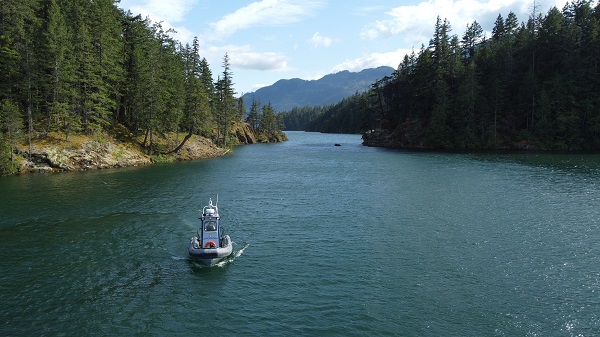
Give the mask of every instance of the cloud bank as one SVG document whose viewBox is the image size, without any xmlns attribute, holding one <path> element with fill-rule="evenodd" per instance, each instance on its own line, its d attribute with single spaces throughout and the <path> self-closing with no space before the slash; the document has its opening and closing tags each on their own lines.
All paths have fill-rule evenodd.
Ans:
<svg viewBox="0 0 600 337">
<path fill-rule="evenodd" d="M 121 0 L 118 6 L 122 8 L 129 9 L 134 15 L 139 14 L 145 18 L 147 17 L 154 22 L 162 22 L 162 27 L 166 30 L 173 29 L 177 32 L 174 37 L 179 41 L 184 42 L 191 42 L 195 34 L 185 27 L 176 24 L 185 21 L 185 17 L 193 8 L 197 4 L 197 0 L 171 0 L 167 1 L 161 0 Z"/>
<path fill-rule="evenodd" d="M 227 53 L 230 58 L 230 64 L 232 68 L 250 70 L 285 72 L 291 70 L 288 65 L 288 59 L 284 54 L 277 52 L 259 52 L 253 51 L 250 45 L 227 45 L 223 46 L 211 46 L 201 51 L 202 54 L 206 54 L 210 59 L 218 59 L 223 57 Z"/>
<path fill-rule="evenodd" d="M 361 33 L 361 38 L 369 40 L 401 37 L 408 44 L 415 46 L 427 43 L 433 33 L 433 28 L 438 16 L 442 19 L 448 19 L 456 34 L 461 35 L 469 22 L 478 21 L 486 31 L 490 32 L 499 13 L 505 18 L 510 11 L 514 12 L 521 21 L 526 21 L 533 9 L 533 1 L 511 0 L 490 0 L 486 1 L 472 0 L 430 0 L 409 6 L 401 6 L 393 8 L 386 13 L 386 18 L 374 21 L 365 26 Z M 543 14 L 553 6 L 560 8 L 565 4 L 566 0 L 536 0 L 536 5 Z"/>
<path fill-rule="evenodd" d="M 324 1 L 316 0 L 299 1 L 289 0 L 263 0 L 254 2 L 231 13 L 224 16 L 218 21 L 211 24 L 213 38 L 223 38 L 233 34 L 238 31 L 258 26 L 274 26 L 290 24 L 297 22 L 306 17 L 313 15 L 316 10 L 323 5 Z"/>
<path fill-rule="evenodd" d="M 121 0 L 119 6 L 123 8 L 129 8 L 134 13 L 139 13 L 144 17 L 148 16 L 151 19 L 156 22 L 164 21 L 172 23 L 182 22 L 184 20 L 185 16 L 196 4 L 197 0 L 171 0 L 167 1 L 161 0 Z"/>
<path fill-rule="evenodd" d="M 470 0 L 428 0 L 415 5 L 394 7 L 385 12 L 385 18 L 373 21 L 364 26 L 360 34 L 361 38 L 368 40 L 380 40 L 397 38 L 402 41 L 401 45 L 413 47 L 413 49 L 401 48 L 390 52 L 376 53 L 343 62 L 335 66 L 334 70 L 337 71 L 346 69 L 354 71 L 382 65 L 387 65 L 396 68 L 406 54 L 410 54 L 414 48 L 417 54 L 422 44 L 426 46 L 433 35 L 435 22 L 438 16 L 443 19 L 448 19 L 453 30 L 450 34 L 462 35 L 468 23 L 475 21 L 479 22 L 489 35 L 499 13 L 505 18 L 511 10 L 518 16 L 520 21 L 526 21 L 533 8 L 533 1 L 509 0 L 490 0 L 486 1 Z M 565 4 L 565 0 L 536 0 L 538 7 L 542 14 L 554 6 L 560 9 Z"/>
<path fill-rule="evenodd" d="M 354 72 L 369 68 L 375 68 L 381 66 L 389 66 L 396 69 L 404 56 L 411 53 L 413 49 L 406 49 L 400 48 L 394 51 L 379 53 L 375 52 L 363 57 L 345 61 L 333 67 L 332 72 L 336 72 L 344 70 L 348 70 Z"/>
</svg>

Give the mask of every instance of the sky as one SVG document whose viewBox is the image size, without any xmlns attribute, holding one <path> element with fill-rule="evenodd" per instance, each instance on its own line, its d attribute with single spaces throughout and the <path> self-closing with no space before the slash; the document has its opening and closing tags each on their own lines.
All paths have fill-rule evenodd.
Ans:
<svg viewBox="0 0 600 337">
<path fill-rule="evenodd" d="M 384 65 L 396 68 L 404 56 L 414 50 L 418 52 L 423 44 L 427 46 L 432 36 L 437 17 L 448 20 L 452 28 L 451 33 L 461 38 L 467 25 L 475 21 L 479 22 L 488 37 L 499 14 L 505 19 L 510 11 L 516 14 L 520 22 L 526 22 L 534 9 L 534 0 L 338 0 L 121 0 L 118 6 L 135 15 L 140 14 L 154 22 L 161 22 L 164 29 L 173 28 L 176 32 L 171 36 L 183 44 L 191 43 L 196 35 L 200 41 L 200 57 L 205 57 L 210 65 L 215 79 L 222 72 L 224 55 L 228 55 L 235 89 L 238 95 L 255 91 L 259 88 L 270 85 L 281 79 L 299 78 L 307 80 L 316 80 L 328 74 L 346 70 L 354 72 Z M 537 13 L 545 15 L 552 6 L 562 9 L 567 0 L 535 0 Z"/>
</svg>

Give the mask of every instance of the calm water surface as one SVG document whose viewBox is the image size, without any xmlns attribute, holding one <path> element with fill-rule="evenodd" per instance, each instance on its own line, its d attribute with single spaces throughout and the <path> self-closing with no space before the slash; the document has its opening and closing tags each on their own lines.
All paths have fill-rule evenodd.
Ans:
<svg viewBox="0 0 600 337">
<path fill-rule="evenodd" d="M 482 154 L 419 153 L 362 147 L 360 136 L 290 132 L 290 142 L 237 147 L 232 155 L 210 160 L 127 169 L 46 175 L 38 174 L 0 178 L 0 336 L 97 336 L 120 335 L 171 336 L 194 334 L 225 336 L 394 336 L 600 336 L 600 160 L 598 155 Z M 234 242 L 235 255 L 220 266 L 206 268 L 187 258 L 187 244 L 196 231 L 198 210 L 218 194 L 222 220 Z"/>
</svg>

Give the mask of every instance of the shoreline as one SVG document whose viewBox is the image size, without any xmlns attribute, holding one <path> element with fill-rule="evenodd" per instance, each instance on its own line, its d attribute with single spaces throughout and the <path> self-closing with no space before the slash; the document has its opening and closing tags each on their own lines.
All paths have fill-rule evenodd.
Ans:
<svg viewBox="0 0 600 337">
<path fill-rule="evenodd" d="M 35 173 L 51 173 L 84 171 L 102 169 L 110 169 L 151 165 L 157 163 L 197 160 L 220 157 L 230 152 L 230 149 L 218 147 L 209 139 L 195 135 L 190 138 L 178 153 L 164 153 L 173 148 L 178 141 L 170 137 L 159 139 L 154 150 L 158 153 L 151 156 L 146 154 L 140 143 L 133 139 L 122 141 L 104 136 L 87 136 L 77 135 L 66 141 L 54 135 L 32 141 L 31 154 L 27 144 L 21 144 L 17 146 L 14 161 L 16 168 L 15 172 L 7 175 L 17 175 Z"/>
<path fill-rule="evenodd" d="M 573 154 L 577 153 L 600 154 L 600 149 L 569 148 L 553 147 L 545 147 L 528 140 L 524 140 L 513 142 L 499 142 L 497 147 L 475 147 L 455 148 L 433 147 L 420 144 L 408 145 L 403 141 L 398 139 L 393 133 L 385 131 L 381 129 L 376 129 L 362 133 L 362 145 L 370 147 L 376 147 L 410 151 L 431 152 L 456 152 L 463 153 L 468 152 L 487 153 L 552 153 L 559 154 L 564 153 Z"/>
<path fill-rule="evenodd" d="M 0 171 L 0 176 L 18 175 L 33 173 L 50 173 L 82 171 L 151 165 L 155 163 L 164 163 L 208 159 L 224 156 L 232 151 L 232 147 L 219 147 L 211 139 L 196 135 L 192 135 L 177 153 L 170 152 L 180 144 L 183 139 L 181 134 L 171 133 L 155 135 L 153 147 L 153 155 L 146 154 L 147 149 L 142 146 L 144 142 L 143 136 L 134 136 L 128 132 L 121 132 L 110 136 L 104 133 L 93 135 L 77 134 L 69 135 L 68 140 L 62 132 L 52 132 L 42 136 L 38 136 L 32 139 L 31 148 L 25 140 L 16 145 L 13 154 L 13 167 L 9 173 Z M 249 127 L 247 123 L 234 123 L 232 130 L 232 146 L 258 143 L 279 142 L 288 141 L 287 135 L 283 132 L 279 131 L 269 133 L 261 132 L 255 134 Z"/>
</svg>

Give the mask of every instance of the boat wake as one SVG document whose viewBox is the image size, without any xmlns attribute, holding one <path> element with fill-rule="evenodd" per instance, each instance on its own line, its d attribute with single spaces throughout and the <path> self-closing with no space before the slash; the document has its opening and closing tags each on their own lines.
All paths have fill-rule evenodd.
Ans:
<svg viewBox="0 0 600 337">
<path fill-rule="evenodd" d="M 236 258 L 242 255 L 244 251 L 249 245 L 247 242 L 242 248 L 236 251 L 234 251 L 234 254 L 233 254 L 235 258 Z"/>
<path fill-rule="evenodd" d="M 247 242 L 243 247 L 238 250 L 233 251 L 231 255 L 215 264 L 215 266 L 219 267 L 223 267 L 228 264 L 232 262 L 237 258 L 242 255 L 244 251 L 249 245 Z M 235 244 L 235 242 L 232 243 Z"/>
</svg>

